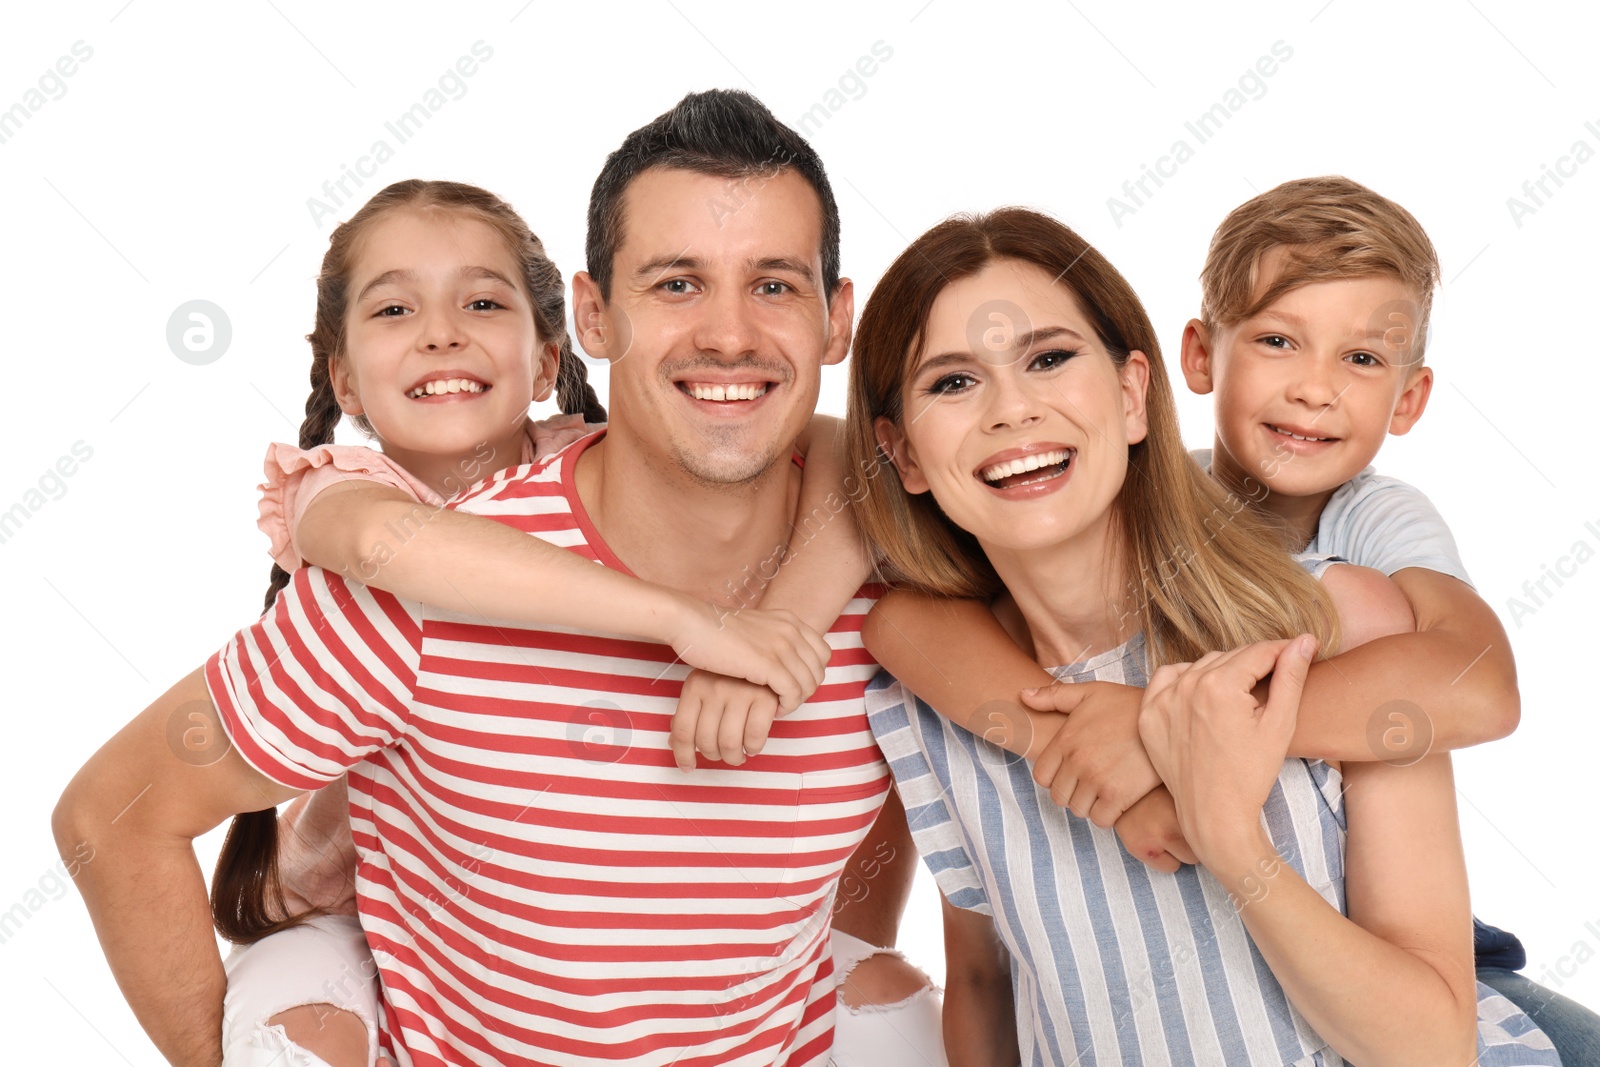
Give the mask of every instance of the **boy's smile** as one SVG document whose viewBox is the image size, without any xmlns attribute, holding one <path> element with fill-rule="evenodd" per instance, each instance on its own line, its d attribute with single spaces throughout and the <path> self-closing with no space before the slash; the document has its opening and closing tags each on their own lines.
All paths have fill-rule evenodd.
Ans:
<svg viewBox="0 0 1600 1067">
<path fill-rule="evenodd" d="M 1216 391 L 1216 442 L 1212 472 L 1230 486 L 1295 524 L 1300 513 L 1316 515 L 1333 491 L 1369 466 L 1388 433 L 1405 434 L 1422 414 L 1431 385 L 1431 372 L 1413 356 L 1410 343 L 1418 312 L 1414 297 L 1398 278 L 1381 275 L 1312 283 L 1292 290 L 1253 316 L 1233 324 L 1210 328 L 1194 319 L 1184 331 L 1183 370 L 1190 388 L 1200 394 Z M 1263 288 L 1272 283 L 1281 249 L 1262 257 Z"/>
</svg>

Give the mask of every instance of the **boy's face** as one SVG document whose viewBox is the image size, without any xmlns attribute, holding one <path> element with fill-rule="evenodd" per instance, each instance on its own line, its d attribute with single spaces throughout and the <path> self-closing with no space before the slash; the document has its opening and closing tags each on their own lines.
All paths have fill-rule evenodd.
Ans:
<svg viewBox="0 0 1600 1067">
<path fill-rule="evenodd" d="M 1211 330 L 1195 319 L 1184 333 L 1182 362 L 1186 383 L 1198 394 L 1214 392 L 1217 444 L 1212 471 L 1248 491 L 1250 477 L 1278 496 L 1306 497 L 1330 493 L 1370 464 L 1388 433 L 1407 433 L 1421 415 L 1431 388 L 1431 370 L 1419 364 L 1410 346 L 1421 311 L 1414 294 L 1397 278 L 1383 275 L 1310 284 L 1296 288 L 1247 320 Z M 1282 260 L 1278 249 L 1263 257 L 1262 288 L 1270 285 Z"/>
</svg>

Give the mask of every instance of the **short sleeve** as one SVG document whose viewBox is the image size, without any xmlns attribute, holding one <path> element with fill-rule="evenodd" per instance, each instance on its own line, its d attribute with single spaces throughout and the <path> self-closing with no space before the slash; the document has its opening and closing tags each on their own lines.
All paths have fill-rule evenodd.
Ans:
<svg viewBox="0 0 1600 1067">
<path fill-rule="evenodd" d="M 1356 565 L 1374 568 L 1388 576 L 1412 566 L 1447 574 L 1471 584 L 1450 529 L 1426 495 L 1399 479 L 1375 474 L 1369 469 L 1336 491 L 1321 516 L 1316 537 L 1306 551 L 1335 554 Z"/>
<path fill-rule="evenodd" d="M 880 671 L 864 692 L 869 725 L 891 769 L 904 806 L 913 841 L 944 896 L 955 906 L 993 916 L 993 911 L 960 822 L 954 816 L 948 802 L 951 761 L 963 761 L 963 751 L 952 751 L 945 721 L 919 701 L 886 671 Z"/>
<path fill-rule="evenodd" d="M 442 505 L 443 501 L 432 489 L 379 452 L 360 446 L 323 445 L 308 451 L 278 443 L 270 444 L 264 464 L 265 482 L 259 486 L 260 492 L 258 527 L 269 537 L 271 557 L 285 570 L 291 572 L 303 565 L 296 532 L 307 507 L 317 494 L 338 482 L 361 478 L 392 486 L 427 504 Z"/>
<path fill-rule="evenodd" d="M 299 569 L 270 610 L 251 627 L 238 633 L 205 664 L 206 682 L 228 735 L 250 765 L 276 782 L 295 788 L 312 790 L 330 782 L 370 753 L 395 744 L 407 729 L 420 655 L 421 627 L 418 606 L 314 566 Z"/>
</svg>

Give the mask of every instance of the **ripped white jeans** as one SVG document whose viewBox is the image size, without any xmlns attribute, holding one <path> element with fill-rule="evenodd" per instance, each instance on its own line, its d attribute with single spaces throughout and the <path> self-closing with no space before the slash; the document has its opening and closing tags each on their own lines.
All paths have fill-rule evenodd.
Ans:
<svg viewBox="0 0 1600 1067">
<path fill-rule="evenodd" d="M 883 949 L 836 929 L 831 933 L 836 987 L 841 995 L 835 1014 L 835 1040 L 830 1062 L 835 1067 L 948 1067 L 941 1029 L 941 996 L 930 983 L 906 999 L 891 1005 L 865 1005 L 853 1008 L 844 1003 L 842 992 L 852 970 L 863 961 L 878 953 L 905 959 L 904 954 L 894 949 Z"/>
<path fill-rule="evenodd" d="M 223 1067 L 330 1067 L 323 1059 L 290 1042 L 283 1027 L 266 1022 L 286 1009 L 312 1004 L 329 1004 L 352 1013 L 365 1023 L 368 1035 L 368 1067 L 375 1065 L 378 1049 L 379 994 L 376 968 L 358 919 L 346 916 L 321 916 L 247 946 L 236 946 L 224 962 L 228 980 L 223 1019 Z"/>
<path fill-rule="evenodd" d="M 330 1067 L 324 1060 L 291 1042 L 282 1027 L 266 1022 L 286 1009 L 311 1004 L 328 1004 L 351 1012 L 366 1024 L 368 1035 L 368 1067 L 374 1067 L 378 1050 L 379 991 L 375 965 L 358 920 L 344 916 L 322 916 L 248 946 L 237 946 L 224 962 L 228 980 L 223 1027 L 224 1067 Z M 946 1067 L 938 991 L 930 985 L 894 1005 L 849 1007 L 842 1001 L 837 1005 L 833 1067 Z M 855 966 L 877 953 L 905 957 L 896 950 L 877 948 L 837 929 L 831 933 L 836 987 L 841 992 Z"/>
</svg>

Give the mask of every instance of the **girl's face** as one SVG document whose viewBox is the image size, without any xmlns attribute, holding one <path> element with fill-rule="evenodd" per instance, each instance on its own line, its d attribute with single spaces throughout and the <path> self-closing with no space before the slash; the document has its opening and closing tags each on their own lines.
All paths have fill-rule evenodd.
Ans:
<svg viewBox="0 0 1600 1067">
<path fill-rule="evenodd" d="M 348 415 L 366 414 L 387 453 L 400 455 L 470 455 L 501 466 L 518 463 L 529 404 L 549 397 L 556 371 L 556 346 L 539 340 L 518 264 L 498 231 L 469 214 L 436 208 L 397 210 L 380 217 L 360 239 L 351 271 L 344 357 L 333 361 L 332 380 L 341 408 Z M 484 443 L 495 449 L 492 460 L 480 454 Z"/>
<path fill-rule="evenodd" d="M 1036 265 L 1001 259 L 945 288 L 932 307 L 923 344 L 902 386 L 903 427 L 881 417 L 876 422 L 879 441 L 893 458 L 909 493 L 931 492 L 945 515 L 991 550 L 1020 551 L 1053 547 L 1091 531 L 1102 531 L 1127 472 L 1128 446 L 1145 437 L 1144 399 L 1149 369 L 1145 354 L 1133 351 L 1120 369 L 1113 362 L 1069 290 Z"/>
</svg>

